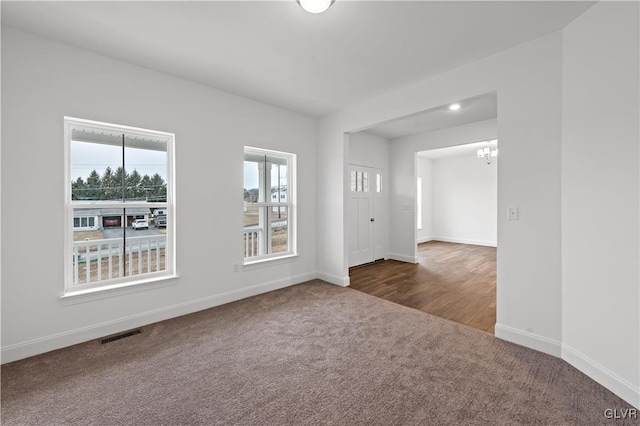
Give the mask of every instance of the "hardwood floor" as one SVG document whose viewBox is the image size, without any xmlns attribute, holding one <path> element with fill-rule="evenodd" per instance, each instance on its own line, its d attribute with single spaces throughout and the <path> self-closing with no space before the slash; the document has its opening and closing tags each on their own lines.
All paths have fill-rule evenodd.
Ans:
<svg viewBox="0 0 640 426">
<path fill-rule="evenodd" d="M 350 287 L 357 290 L 403 305 L 470 326 L 493 334 L 496 320 L 496 248 L 489 247 L 432 241 L 418 245 L 419 263 L 415 265 L 393 260 L 387 260 L 350 269 Z"/>
</svg>

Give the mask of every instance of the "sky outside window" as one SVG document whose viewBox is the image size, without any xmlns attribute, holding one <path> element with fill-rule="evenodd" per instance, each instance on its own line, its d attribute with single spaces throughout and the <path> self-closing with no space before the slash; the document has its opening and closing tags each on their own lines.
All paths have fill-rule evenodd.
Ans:
<svg viewBox="0 0 640 426">
<path fill-rule="evenodd" d="M 254 189 L 259 187 L 259 168 L 257 162 L 245 161 L 244 164 L 244 189 Z M 287 180 L 287 166 L 280 166 L 280 184 L 285 187 Z M 278 167 L 272 167 L 271 174 L 271 178 L 272 186 L 277 186 L 278 180 Z"/>
<path fill-rule="evenodd" d="M 71 177 L 73 181 L 79 177 L 85 180 L 94 169 L 101 177 L 108 166 L 114 171 L 122 165 L 122 147 L 118 146 L 101 144 L 71 141 Z M 126 172 L 131 173 L 135 168 L 141 176 L 147 175 L 150 177 L 157 173 L 166 181 L 167 169 L 166 165 L 167 159 L 167 153 L 163 151 L 156 151 L 129 147 L 125 147 Z"/>
</svg>

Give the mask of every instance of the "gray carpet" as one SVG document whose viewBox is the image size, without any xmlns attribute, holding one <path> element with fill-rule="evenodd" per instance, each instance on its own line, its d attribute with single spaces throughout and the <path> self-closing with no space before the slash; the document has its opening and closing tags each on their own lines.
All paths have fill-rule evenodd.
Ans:
<svg viewBox="0 0 640 426">
<path fill-rule="evenodd" d="M 2 366 L 2 425 L 50 425 L 167 425 L 190 424 L 276 425 L 295 424 L 376 425 L 502 425 L 531 424 L 549 425 L 636 424 L 619 420 L 606 420 L 604 410 L 632 407 L 561 360 L 498 340 L 491 335 L 351 290 L 314 281 L 145 327 L 141 334 L 105 344 L 93 341 Z"/>
</svg>

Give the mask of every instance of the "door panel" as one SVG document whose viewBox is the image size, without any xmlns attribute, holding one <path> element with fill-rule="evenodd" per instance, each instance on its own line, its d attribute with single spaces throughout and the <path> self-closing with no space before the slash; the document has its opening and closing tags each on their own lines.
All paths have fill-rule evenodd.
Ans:
<svg viewBox="0 0 640 426">
<path fill-rule="evenodd" d="M 363 256 L 368 258 L 369 253 L 371 250 L 370 244 L 371 240 L 370 235 L 370 227 L 369 223 L 370 212 L 369 205 L 370 203 L 368 197 L 358 199 L 358 250 Z"/>
<path fill-rule="evenodd" d="M 350 198 L 349 203 L 348 219 L 349 233 L 349 253 L 350 259 L 358 253 L 358 208 L 359 203 L 357 198 Z"/>
<path fill-rule="evenodd" d="M 381 181 L 382 171 L 377 169 L 367 167 L 350 165 L 350 192 L 348 218 L 349 234 L 349 267 L 371 262 L 384 257 L 384 241 L 383 194 L 381 188 Z"/>
</svg>

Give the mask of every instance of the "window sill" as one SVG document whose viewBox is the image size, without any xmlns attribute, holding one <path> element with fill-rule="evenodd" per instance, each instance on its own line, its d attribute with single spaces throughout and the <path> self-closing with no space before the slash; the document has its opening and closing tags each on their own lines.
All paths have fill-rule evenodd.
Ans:
<svg viewBox="0 0 640 426">
<path fill-rule="evenodd" d="M 273 266 L 282 263 L 286 263 L 290 262 L 300 256 L 297 254 L 288 254 L 280 256 L 268 258 L 264 258 L 250 261 L 245 261 L 242 265 L 241 269 L 244 271 Z"/>
<path fill-rule="evenodd" d="M 83 290 L 66 292 L 58 298 L 66 305 L 69 305 L 124 295 L 165 287 L 177 284 L 177 278 L 180 277 L 176 274 L 145 279 L 133 282 L 121 283 Z"/>
</svg>

